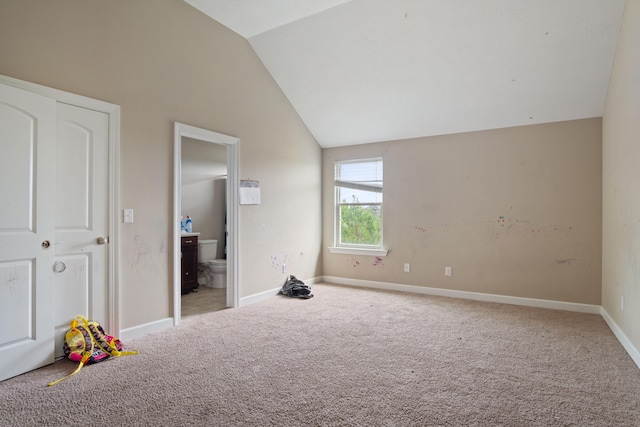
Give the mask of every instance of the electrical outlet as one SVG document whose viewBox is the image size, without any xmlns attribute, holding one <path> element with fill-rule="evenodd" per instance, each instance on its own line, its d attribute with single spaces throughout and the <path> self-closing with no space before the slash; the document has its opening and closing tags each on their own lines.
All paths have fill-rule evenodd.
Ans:
<svg viewBox="0 0 640 427">
<path fill-rule="evenodd" d="M 448 266 L 446 267 L 445 268 L 445 276 L 449 277 L 452 276 L 452 267 Z"/>
<path fill-rule="evenodd" d="M 284 264 L 283 262 L 282 267 L 282 273 L 286 273 L 287 271 L 287 264 Z"/>
<path fill-rule="evenodd" d="M 409 271 L 410 273 L 410 265 L 409 263 L 405 263 L 404 266 L 404 272 L 408 273 Z"/>
<path fill-rule="evenodd" d="M 624 302 L 625 298 L 623 294 L 621 297 L 621 311 L 624 311 Z"/>
</svg>

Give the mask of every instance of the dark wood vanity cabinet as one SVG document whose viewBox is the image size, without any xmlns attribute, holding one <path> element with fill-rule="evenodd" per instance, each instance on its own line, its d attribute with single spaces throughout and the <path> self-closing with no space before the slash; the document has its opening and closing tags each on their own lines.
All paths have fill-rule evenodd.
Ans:
<svg viewBox="0 0 640 427">
<path fill-rule="evenodd" d="M 183 294 L 187 293 L 198 287 L 198 274 L 197 270 L 198 266 L 198 236 L 190 236 L 188 237 L 181 237 L 181 251 L 182 255 L 181 264 L 182 273 L 181 290 Z"/>
</svg>

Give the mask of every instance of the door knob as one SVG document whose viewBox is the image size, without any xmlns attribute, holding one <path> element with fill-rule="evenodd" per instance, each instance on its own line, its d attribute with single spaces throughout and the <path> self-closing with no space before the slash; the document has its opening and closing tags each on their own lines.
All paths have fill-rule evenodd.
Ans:
<svg viewBox="0 0 640 427">
<path fill-rule="evenodd" d="M 108 243 L 109 242 L 108 238 L 102 237 L 98 237 L 96 240 L 98 245 L 104 245 Z"/>
</svg>

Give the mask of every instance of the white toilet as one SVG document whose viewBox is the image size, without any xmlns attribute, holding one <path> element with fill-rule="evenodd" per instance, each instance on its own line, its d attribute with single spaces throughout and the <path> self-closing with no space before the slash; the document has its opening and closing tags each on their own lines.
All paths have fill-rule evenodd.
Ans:
<svg viewBox="0 0 640 427">
<path fill-rule="evenodd" d="M 217 252 L 217 240 L 205 240 L 207 239 L 198 241 L 198 259 L 199 269 L 204 275 L 205 281 L 203 284 L 208 287 L 215 288 L 226 288 L 226 259 L 215 259 Z"/>
</svg>

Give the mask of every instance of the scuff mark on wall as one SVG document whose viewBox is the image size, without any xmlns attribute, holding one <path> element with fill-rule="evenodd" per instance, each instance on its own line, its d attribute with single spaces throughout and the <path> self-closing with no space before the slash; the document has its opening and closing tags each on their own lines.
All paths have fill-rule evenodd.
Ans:
<svg viewBox="0 0 640 427">
<path fill-rule="evenodd" d="M 567 236 L 573 231 L 572 226 L 563 226 L 556 224 L 541 224 L 530 220 L 508 217 L 504 215 L 500 215 L 497 220 L 497 225 L 494 229 L 496 237 L 509 236 L 514 236 L 518 235 L 523 236 L 527 234 L 530 236 L 539 234 L 548 236 L 552 234 L 563 233 Z"/>
<path fill-rule="evenodd" d="M 555 262 L 560 265 L 565 264 L 576 268 L 580 273 L 586 273 L 590 268 L 593 260 L 592 255 L 592 250 L 586 245 L 579 243 L 572 243 L 561 248 L 559 252 L 560 257 L 556 258 Z"/>
<path fill-rule="evenodd" d="M 428 229 L 424 226 L 418 225 L 414 225 L 414 226 L 403 232 L 399 239 L 406 241 L 413 241 L 412 246 L 417 247 L 427 248 L 429 245 L 429 237 Z"/>
<path fill-rule="evenodd" d="M 272 268 L 276 269 L 279 267 L 280 263 L 277 256 L 272 255 L 270 258 L 271 262 L 271 264 Z"/>
<path fill-rule="evenodd" d="M 277 255 L 273 255 L 270 257 L 271 263 L 271 267 L 274 269 L 279 270 L 281 265 L 286 264 L 288 263 L 289 258 L 288 254 L 284 254 L 280 259 Z"/>
<path fill-rule="evenodd" d="M 153 260 L 151 256 L 149 245 L 143 235 L 136 235 L 134 238 L 134 256 L 131 257 L 129 261 L 131 271 L 140 272 L 147 271 L 153 268 L 154 264 Z"/>
<path fill-rule="evenodd" d="M 166 227 L 166 223 L 161 220 L 157 220 L 154 225 L 154 230 L 156 234 L 159 238 L 158 245 L 158 249 L 159 253 L 167 253 Z"/>
<path fill-rule="evenodd" d="M 359 267 L 360 264 L 358 260 L 357 259 L 352 257 L 353 258 L 347 259 L 347 262 L 351 264 L 354 268 Z"/>
<path fill-rule="evenodd" d="M 382 269 L 384 265 L 382 257 L 377 257 L 379 256 L 375 257 L 374 261 L 372 265 L 375 267 L 380 266 Z"/>
</svg>

